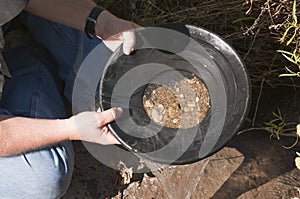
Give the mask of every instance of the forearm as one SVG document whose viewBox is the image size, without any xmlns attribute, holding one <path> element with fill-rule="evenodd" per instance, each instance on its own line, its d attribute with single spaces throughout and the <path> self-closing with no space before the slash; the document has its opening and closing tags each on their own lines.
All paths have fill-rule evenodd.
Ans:
<svg viewBox="0 0 300 199">
<path fill-rule="evenodd" d="M 90 12 L 96 5 L 92 0 L 30 0 L 26 8 L 26 10 L 34 14 L 52 21 L 69 26 L 70 27 L 83 31 L 85 26 L 86 20 Z"/>
<path fill-rule="evenodd" d="M 26 9 L 30 12 L 41 17 L 79 30 L 84 31 L 87 19 L 89 15 L 92 10 L 96 5 L 92 0 L 30 0 L 28 5 Z M 141 27 L 132 22 L 121 19 L 113 15 L 106 10 L 103 10 L 96 20 L 95 29 L 95 35 L 103 40 L 107 47 L 113 51 L 123 42 L 123 50 L 126 55 L 128 55 L 133 51 L 135 44 L 135 35 L 133 29 Z"/>
<path fill-rule="evenodd" d="M 67 126 L 66 120 L 57 120 L 37 119 L 18 117 L 12 117 L 0 116 L 1 119 L 0 124 L 0 156 L 5 156 L 19 153 L 35 149 L 67 140 L 70 140 L 71 131 L 72 129 Z"/>
</svg>

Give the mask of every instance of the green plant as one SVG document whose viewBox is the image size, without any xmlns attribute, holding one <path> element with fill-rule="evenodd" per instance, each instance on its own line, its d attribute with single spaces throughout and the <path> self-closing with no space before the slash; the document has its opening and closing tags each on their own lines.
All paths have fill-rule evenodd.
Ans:
<svg viewBox="0 0 300 199">
<path fill-rule="evenodd" d="M 282 133 L 286 125 L 286 123 L 284 119 L 281 114 L 280 110 L 278 108 L 277 113 L 273 112 L 272 113 L 275 118 L 272 120 L 268 122 L 265 122 L 266 128 L 271 134 L 270 137 L 274 137 L 278 139 L 279 140 Z"/>
<path fill-rule="evenodd" d="M 290 74 L 280 74 L 279 77 L 294 77 L 292 76 L 300 77 L 300 72 L 295 72 L 291 70 L 287 67 L 285 67 L 286 69 L 289 73 Z"/>
<path fill-rule="evenodd" d="M 297 34 L 299 29 L 300 29 L 300 24 L 298 24 L 298 20 L 296 14 L 296 0 L 294 0 L 293 4 L 292 13 L 292 21 L 287 20 L 286 23 L 285 27 L 286 29 L 280 41 L 282 44 L 285 41 L 288 34 L 288 33 L 294 29 L 294 30 L 291 37 L 290 38 L 286 43 L 286 45 L 288 45 L 292 43 L 295 38 Z"/>
<path fill-rule="evenodd" d="M 299 48 L 299 42 L 298 44 L 299 36 L 299 32 L 300 28 L 300 24 L 298 24 L 298 19 L 296 13 L 296 0 L 294 0 L 292 10 L 291 21 L 289 21 L 290 16 L 284 26 L 285 30 L 280 40 L 280 44 L 286 41 L 286 46 L 290 46 L 289 45 L 294 42 L 296 45 L 293 50 L 294 51 L 290 52 L 283 50 L 277 50 L 277 52 L 281 53 L 287 60 L 297 66 L 299 71 L 295 72 L 290 69 L 287 67 L 284 68 L 287 70 L 288 74 L 280 74 L 279 77 L 300 77 L 300 56 L 298 48 Z M 271 120 L 270 122 L 266 123 L 267 127 L 267 129 L 271 132 L 271 136 L 275 136 L 279 141 L 281 134 L 282 136 L 285 126 L 285 122 L 280 112 L 280 110 L 278 110 L 278 114 L 274 113 L 275 119 Z M 294 136 L 296 137 L 296 141 L 293 145 L 289 147 L 284 147 L 289 149 L 296 145 L 300 136 L 300 125 L 299 123 L 296 127 L 296 131 Z M 295 159 L 295 165 L 299 170 L 300 168 L 300 153 L 296 152 L 297 157 Z M 289 34 L 290 39 L 287 39 L 287 38 Z"/>
<path fill-rule="evenodd" d="M 288 36 L 290 31 L 294 30 L 292 33 L 292 34 L 286 43 L 286 46 L 290 45 L 293 41 L 296 41 L 296 46 L 297 44 L 297 42 L 298 38 L 297 33 L 299 33 L 300 28 L 300 24 L 298 24 L 298 19 L 296 13 L 296 0 L 294 0 L 292 10 L 292 21 L 287 20 L 285 26 L 285 31 L 282 36 L 280 40 L 281 44 L 282 43 L 286 40 Z M 298 66 L 299 71 L 300 69 L 300 55 L 298 52 L 297 47 L 297 45 L 293 51 L 294 52 L 290 52 L 283 50 L 277 50 L 277 52 L 281 53 L 288 61 Z M 287 67 L 284 68 L 290 73 L 286 74 L 280 74 L 279 77 L 291 77 L 295 76 L 296 77 L 300 77 L 300 72 L 295 72 L 290 69 Z"/>
<path fill-rule="evenodd" d="M 300 56 L 299 52 L 298 54 L 296 48 L 292 53 L 287 51 L 281 50 L 276 50 L 279 52 L 289 61 L 294 64 L 297 65 L 299 70 L 300 70 Z M 300 77 L 300 71 L 299 72 L 295 72 L 290 69 L 287 67 L 284 68 L 290 73 L 286 74 L 280 74 L 279 77 L 294 77 L 292 76 Z"/>
<path fill-rule="evenodd" d="M 281 136 L 296 137 L 296 138 L 300 136 L 300 125 L 296 125 L 298 124 L 294 122 L 286 122 L 279 108 L 278 107 L 277 112 L 272 112 L 274 119 L 268 122 L 265 122 L 265 128 L 263 128 L 271 133 L 270 137 L 274 137 L 279 140 Z M 294 127 L 297 126 L 297 129 Z"/>
<path fill-rule="evenodd" d="M 294 123 L 286 123 L 286 122 L 282 115 L 280 110 L 278 108 L 277 113 L 274 112 L 272 113 L 275 118 L 274 119 L 270 121 L 265 123 L 266 127 L 265 129 L 271 133 L 270 137 L 275 137 L 279 140 L 281 136 L 292 136 L 296 137 L 296 140 L 294 144 L 288 147 L 283 146 L 285 147 L 283 148 L 290 149 L 295 146 L 298 142 L 300 135 L 300 124 L 297 125 Z M 300 168 L 300 153 L 298 152 L 296 152 L 297 156 L 295 159 L 295 165 L 299 170 Z M 295 128 L 289 128 L 287 127 L 291 125 L 295 126 L 296 125 L 296 131 L 294 131 Z M 287 131 L 288 131 L 288 133 L 284 133 Z"/>
<path fill-rule="evenodd" d="M 278 50 L 278 52 L 282 53 L 283 56 L 289 61 L 293 63 L 299 67 L 300 70 L 300 54 L 296 52 L 298 51 L 296 49 L 292 52 L 293 53 L 282 50 Z"/>
</svg>

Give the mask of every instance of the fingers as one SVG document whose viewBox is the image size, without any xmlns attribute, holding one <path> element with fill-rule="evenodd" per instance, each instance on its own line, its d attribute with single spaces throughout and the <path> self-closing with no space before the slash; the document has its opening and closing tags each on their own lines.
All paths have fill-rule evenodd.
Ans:
<svg viewBox="0 0 300 199">
<path fill-rule="evenodd" d="M 124 41 L 123 46 L 123 50 L 124 54 L 129 55 L 134 49 L 136 41 L 135 35 L 133 31 L 134 30 L 127 30 L 122 33 L 122 36 Z"/>
<path fill-rule="evenodd" d="M 107 47 L 113 52 L 121 45 L 123 41 L 121 40 L 115 40 L 117 41 L 111 40 L 103 40 L 103 42 L 106 46 Z"/>
<path fill-rule="evenodd" d="M 102 112 L 98 112 L 101 110 L 97 110 L 96 116 L 98 121 L 98 125 L 101 127 L 101 131 L 102 137 L 104 140 L 101 141 L 101 144 L 107 145 L 114 144 L 120 144 L 120 143 L 112 133 L 111 133 L 106 125 L 106 124 L 111 122 L 118 118 L 122 114 L 123 110 L 120 108 L 112 108 L 110 109 Z"/>
<path fill-rule="evenodd" d="M 98 21 L 97 19 L 96 28 L 96 32 L 98 37 L 102 39 L 107 47 L 114 52 L 117 47 L 123 42 L 123 50 L 124 54 L 129 55 L 134 49 L 136 42 L 135 34 L 134 33 L 134 29 L 139 28 L 141 28 L 141 26 L 129 21 L 121 19 L 115 16 L 109 12 L 107 11 L 103 11 L 100 15 Z"/>
<path fill-rule="evenodd" d="M 113 144 L 121 144 L 110 131 L 109 131 L 107 126 L 103 126 L 101 130 L 103 135 L 105 135 L 106 142 L 104 143 Z"/>
<path fill-rule="evenodd" d="M 97 119 L 100 127 L 104 126 L 109 123 L 113 121 L 118 118 L 122 114 L 123 110 L 120 108 L 111 108 L 111 109 L 98 113 L 96 113 Z"/>
<path fill-rule="evenodd" d="M 113 52 L 123 43 L 123 53 L 127 55 L 129 55 L 134 49 L 136 42 L 135 34 L 133 29 L 128 29 L 127 27 L 127 29 L 122 31 L 119 33 L 115 35 L 111 36 L 103 41 L 106 46 Z"/>
<path fill-rule="evenodd" d="M 134 29 L 139 29 L 143 28 L 143 27 L 133 22 L 130 22 L 132 29 L 127 30 L 122 33 L 122 37 L 124 42 L 123 45 L 123 50 L 124 54 L 128 55 L 134 50 L 136 42 L 135 31 Z"/>
<path fill-rule="evenodd" d="M 111 132 L 108 132 L 106 135 L 106 137 L 107 143 L 104 143 L 108 145 L 113 144 L 121 144 L 115 137 Z"/>
</svg>

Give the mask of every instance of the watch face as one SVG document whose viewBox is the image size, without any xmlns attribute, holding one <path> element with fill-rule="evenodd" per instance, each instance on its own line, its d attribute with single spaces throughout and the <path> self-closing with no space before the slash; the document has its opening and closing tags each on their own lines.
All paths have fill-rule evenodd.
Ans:
<svg viewBox="0 0 300 199">
<path fill-rule="evenodd" d="M 118 138 L 125 148 L 153 161 L 172 164 L 183 164 L 195 162 L 213 154 L 223 147 L 237 132 L 243 121 L 248 111 L 250 94 L 249 78 L 245 67 L 233 48 L 218 36 L 202 28 L 188 25 L 171 24 L 160 27 L 146 28 L 137 32 L 136 50 L 129 56 L 123 54 L 122 47 L 112 54 L 104 70 L 100 84 L 100 108 L 104 110 L 114 107 L 123 107 L 123 115 L 114 122 L 109 124 L 110 131 Z"/>
</svg>

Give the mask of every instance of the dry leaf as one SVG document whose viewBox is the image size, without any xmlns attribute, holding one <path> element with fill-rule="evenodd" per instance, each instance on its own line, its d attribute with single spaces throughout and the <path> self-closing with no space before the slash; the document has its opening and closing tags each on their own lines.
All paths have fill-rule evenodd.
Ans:
<svg viewBox="0 0 300 199">
<path fill-rule="evenodd" d="M 296 157 L 295 159 L 295 163 L 296 167 L 300 170 L 300 157 Z M 295 153 L 299 156 L 300 156 L 300 153 L 298 152 Z"/>
</svg>

